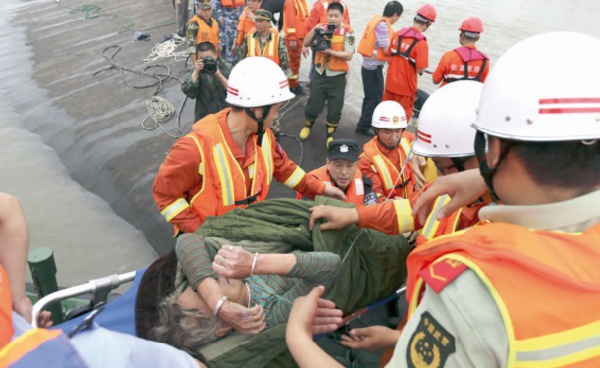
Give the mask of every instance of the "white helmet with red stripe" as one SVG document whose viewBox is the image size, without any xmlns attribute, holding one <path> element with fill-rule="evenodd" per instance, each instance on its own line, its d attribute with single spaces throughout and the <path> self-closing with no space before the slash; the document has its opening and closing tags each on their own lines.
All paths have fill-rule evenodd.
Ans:
<svg viewBox="0 0 600 368">
<path fill-rule="evenodd" d="M 375 128 L 396 129 L 407 128 L 407 120 L 404 108 L 397 102 L 389 100 L 391 101 L 384 101 L 378 104 L 373 113 L 372 118 L 372 126 Z"/>
<path fill-rule="evenodd" d="M 269 59 L 262 57 L 248 57 L 237 64 L 232 70 L 228 80 L 228 84 L 226 102 L 231 105 L 246 108 L 267 106 L 286 101 L 296 97 L 289 89 L 288 80 L 281 68 L 276 63 Z"/>
<path fill-rule="evenodd" d="M 600 139 L 600 69 L 597 64 L 600 59 L 600 39 L 584 34 L 568 32 L 557 32 L 537 35 L 520 42 L 511 48 L 499 59 L 487 78 L 483 88 L 475 124 L 476 129 L 484 133 L 501 138 L 525 141 L 560 141 Z M 558 48 L 561 55 L 570 55 L 571 57 L 556 56 Z"/>
<path fill-rule="evenodd" d="M 427 157 L 463 157 L 475 155 L 474 142 L 476 131 L 473 126 L 476 116 L 476 112 L 482 90 L 483 84 L 476 81 L 462 80 L 450 83 L 440 88 L 430 95 L 421 109 L 418 122 L 417 137 L 413 147 L 413 153 Z"/>
</svg>

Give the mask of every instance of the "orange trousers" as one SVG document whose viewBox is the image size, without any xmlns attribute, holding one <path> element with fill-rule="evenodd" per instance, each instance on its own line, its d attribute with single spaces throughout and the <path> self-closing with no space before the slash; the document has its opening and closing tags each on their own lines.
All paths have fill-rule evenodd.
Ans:
<svg viewBox="0 0 600 368">
<path fill-rule="evenodd" d="M 299 73 L 301 58 L 301 53 L 302 49 L 303 39 L 297 39 L 297 47 L 295 51 L 291 49 L 288 38 L 285 38 L 285 43 L 287 48 L 288 54 L 289 66 L 292 73 L 292 78 L 288 78 L 289 88 L 295 88 L 299 83 Z"/>
<path fill-rule="evenodd" d="M 415 95 L 401 95 L 393 93 L 385 89 L 382 101 L 392 100 L 398 102 L 404 108 L 407 119 L 407 122 L 409 122 L 413 114 L 413 108 L 415 100 Z"/>
</svg>

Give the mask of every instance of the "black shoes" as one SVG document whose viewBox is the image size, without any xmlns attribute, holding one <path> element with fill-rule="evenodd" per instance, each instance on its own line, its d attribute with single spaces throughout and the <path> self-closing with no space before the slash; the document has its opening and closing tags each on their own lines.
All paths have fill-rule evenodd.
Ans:
<svg viewBox="0 0 600 368">
<path fill-rule="evenodd" d="M 374 137 L 376 134 L 373 128 L 364 129 L 362 128 L 356 128 L 355 132 L 360 135 L 371 137 Z"/>
</svg>

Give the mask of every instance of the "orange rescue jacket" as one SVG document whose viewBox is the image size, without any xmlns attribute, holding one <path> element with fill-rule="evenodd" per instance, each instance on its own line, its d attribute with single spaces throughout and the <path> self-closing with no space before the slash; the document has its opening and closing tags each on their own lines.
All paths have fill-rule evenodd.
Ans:
<svg viewBox="0 0 600 368">
<path fill-rule="evenodd" d="M 365 184 L 363 180 L 363 176 L 360 170 L 356 170 L 354 177 L 350 184 L 348 186 L 345 192 L 347 198 L 346 202 L 353 203 L 357 206 L 364 206 Z M 330 186 L 335 186 L 333 181 L 328 171 L 327 164 L 308 173 L 307 175 L 311 175 Z M 296 199 L 302 199 L 302 194 L 298 192 L 297 193 Z"/>
<path fill-rule="evenodd" d="M 325 54 L 318 51 L 315 58 L 314 64 L 319 68 L 326 66 L 333 71 L 342 71 L 347 72 L 349 69 L 349 62 L 330 55 Z M 331 50 L 336 51 L 345 51 L 345 34 L 353 30 L 346 24 L 342 23 L 335 31 L 331 39 Z"/>
<path fill-rule="evenodd" d="M 493 296 L 504 322 L 508 339 L 508 367 L 545 366 L 591 367 L 600 366 L 600 348 L 596 342 L 600 337 L 600 269 L 596 261 L 600 258 L 600 223 L 580 233 L 569 233 L 541 230 L 532 230 L 505 223 L 488 223 L 477 226 L 457 235 L 439 238 L 415 249 L 409 256 L 407 261 L 409 276 L 407 284 L 410 307 L 408 313 L 413 313 L 426 283 L 437 293 L 467 268 L 474 271 Z"/>
<path fill-rule="evenodd" d="M 196 45 L 197 45 L 203 42 L 209 42 L 213 44 L 218 51 L 219 49 L 219 28 L 218 23 L 215 19 L 211 19 L 211 24 L 210 26 L 202 19 L 196 14 L 193 18 L 188 21 L 188 25 L 193 22 L 198 23 L 198 31 L 196 35 Z"/>
<path fill-rule="evenodd" d="M 244 0 L 221 0 L 221 4 L 223 7 L 227 7 L 229 8 L 234 7 L 238 7 L 246 5 Z"/>
<path fill-rule="evenodd" d="M 273 61 L 279 65 L 280 61 L 279 54 L 279 33 L 277 29 L 271 27 L 269 30 L 270 34 L 266 43 L 263 49 L 261 51 L 260 42 L 260 36 L 257 32 L 255 28 L 252 28 L 247 35 L 247 57 L 260 56 L 265 57 Z"/>
<path fill-rule="evenodd" d="M 380 22 L 384 21 L 386 23 L 388 30 L 388 34 L 390 42 L 393 39 L 394 31 L 390 22 L 386 18 L 376 15 L 371 18 L 364 31 L 360 42 L 358 46 L 358 52 L 365 57 L 370 58 L 374 57 L 378 60 L 383 61 L 388 61 L 390 57 L 386 55 L 386 54 L 382 48 L 375 49 L 376 43 L 376 28 Z"/>
<path fill-rule="evenodd" d="M 309 8 L 306 0 L 286 0 L 284 4 L 283 30 L 286 39 L 295 40 L 300 40 L 304 39 L 307 33 L 306 26 L 309 14 Z"/>
<path fill-rule="evenodd" d="M 255 23 L 251 18 L 247 16 L 247 12 L 250 11 L 246 6 L 239 18 L 237 29 L 237 34 L 236 45 L 239 46 L 241 45 L 244 37 L 255 27 Z"/>
<path fill-rule="evenodd" d="M 410 163 L 407 163 L 400 179 L 399 176 L 401 167 L 395 167 L 378 148 L 376 142 L 377 137 L 374 138 L 365 144 L 361 156 L 366 158 L 370 163 L 372 168 L 378 175 L 381 180 L 385 193 L 378 193 L 390 198 L 400 197 L 408 199 L 414 194 L 414 179 Z M 406 161 L 407 156 L 410 151 L 411 145 L 414 140 L 414 135 L 405 131 L 402 135 L 399 145 L 394 151 L 399 155 L 399 161 L 401 165 Z"/>
</svg>

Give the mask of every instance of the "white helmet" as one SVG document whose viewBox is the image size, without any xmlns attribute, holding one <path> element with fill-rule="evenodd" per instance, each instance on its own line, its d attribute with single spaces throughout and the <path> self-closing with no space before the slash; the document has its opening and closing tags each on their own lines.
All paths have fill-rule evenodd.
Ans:
<svg viewBox="0 0 600 368">
<path fill-rule="evenodd" d="M 296 96 L 290 92 L 287 78 L 280 67 L 272 60 L 262 57 L 249 57 L 239 62 L 232 70 L 228 80 L 228 84 L 226 102 L 234 106 L 245 108 L 267 106 L 289 100 Z"/>
<path fill-rule="evenodd" d="M 427 99 L 422 108 L 418 121 L 417 138 L 413 147 L 414 153 L 425 157 L 462 157 L 475 155 L 474 142 L 476 131 L 472 126 L 475 120 L 477 107 L 478 106 L 483 84 L 477 81 L 461 80 L 446 85 L 438 89 Z"/>
<path fill-rule="evenodd" d="M 372 118 L 372 127 L 376 128 L 397 129 L 406 128 L 408 124 L 404 109 L 398 102 L 389 100 L 391 101 L 384 101 L 378 104 L 373 113 Z"/>
<path fill-rule="evenodd" d="M 490 73 L 484 84 L 475 125 L 477 130 L 496 137 L 526 141 L 562 141 L 600 139 L 600 69 L 598 65 L 600 58 L 600 39 L 584 34 L 568 32 L 558 32 L 537 35 L 520 42 L 508 50 L 498 61 Z"/>
</svg>

